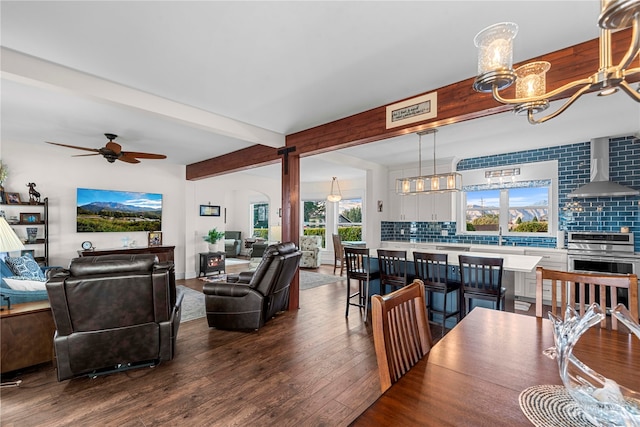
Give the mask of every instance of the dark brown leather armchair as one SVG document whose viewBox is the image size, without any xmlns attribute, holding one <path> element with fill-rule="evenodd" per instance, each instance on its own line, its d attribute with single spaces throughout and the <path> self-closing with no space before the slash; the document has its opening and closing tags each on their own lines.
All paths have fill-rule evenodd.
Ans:
<svg viewBox="0 0 640 427">
<path fill-rule="evenodd" d="M 48 273 L 47 290 L 56 327 L 54 339 L 59 381 L 85 374 L 90 376 L 142 366 L 150 366 L 173 358 L 181 314 L 182 295 L 176 292 L 174 267 L 172 263 L 159 264 L 155 255 L 107 255 L 72 259 L 69 269 L 53 269 Z"/>
<path fill-rule="evenodd" d="M 292 242 L 288 242 L 269 246 L 256 270 L 252 272 L 243 272 L 236 276 L 228 276 L 227 282 L 213 282 L 205 283 L 203 289 L 205 296 L 205 301 L 207 320 L 210 327 L 215 327 L 219 329 L 242 330 L 258 329 L 278 312 L 286 309 L 289 297 L 289 287 L 295 273 L 298 269 L 301 253 Z"/>
</svg>

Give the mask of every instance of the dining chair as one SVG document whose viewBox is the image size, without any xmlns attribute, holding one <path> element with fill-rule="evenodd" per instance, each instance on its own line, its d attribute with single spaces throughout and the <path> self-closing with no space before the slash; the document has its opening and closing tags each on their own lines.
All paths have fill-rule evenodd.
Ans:
<svg viewBox="0 0 640 427">
<path fill-rule="evenodd" d="M 347 275 L 347 300 L 345 317 L 349 316 L 349 309 L 351 305 L 364 309 L 364 319 L 367 323 L 368 316 L 369 294 L 370 282 L 380 277 L 378 272 L 371 272 L 370 263 L 370 253 L 368 248 L 350 247 L 345 247 L 344 250 Z M 351 290 L 351 280 L 358 280 L 358 290 L 352 294 Z M 352 302 L 353 298 L 357 298 L 357 302 Z"/>
<path fill-rule="evenodd" d="M 505 300 L 506 288 L 502 287 L 503 265 L 503 258 L 482 257 L 467 255 L 459 255 L 459 263 L 462 293 L 464 298 L 464 305 L 463 316 L 467 314 L 474 307 L 471 307 L 471 301 L 475 299 L 485 300 L 493 302 L 495 309 L 504 311 L 505 307 Z"/>
<path fill-rule="evenodd" d="M 423 281 L 425 288 L 426 302 L 426 306 L 433 319 L 433 314 L 437 314 L 441 316 L 442 335 L 444 335 L 446 320 L 451 317 L 456 317 L 457 323 L 460 322 L 461 315 L 462 295 L 460 283 L 448 279 L 448 275 L 449 267 L 447 254 L 435 253 L 413 252 L 415 277 Z M 455 303 L 455 309 L 448 310 L 448 304 L 453 306 L 448 296 L 451 292 L 456 292 L 457 300 Z M 434 293 L 438 294 L 442 294 L 442 309 L 440 309 L 440 305 L 434 306 Z"/>
<path fill-rule="evenodd" d="M 334 251 L 334 265 L 333 274 L 335 275 L 336 270 L 339 263 L 340 269 L 340 276 L 344 275 L 343 274 L 344 264 L 344 249 L 342 243 L 341 238 L 339 234 L 332 234 L 333 245 Z"/>
<path fill-rule="evenodd" d="M 550 308 L 553 315 L 563 318 L 568 305 L 574 308 L 582 317 L 590 304 L 596 302 L 603 308 L 614 308 L 619 302 L 625 302 L 628 310 L 633 318 L 637 320 L 639 315 L 638 300 L 638 279 L 636 274 L 612 275 L 596 273 L 568 272 L 554 270 L 537 267 L 536 272 L 536 317 L 542 317 L 545 300 L 551 304 Z M 611 330 L 618 330 L 618 325 L 616 316 L 611 316 Z M 626 301 L 618 301 L 620 288 L 626 290 Z M 601 320 L 601 328 L 607 328 L 607 318 Z"/>
<path fill-rule="evenodd" d="M 425 355 L 429 352 L 433 344 L 431 334 L 427 320 L 428 316 L 426 308 L 424 283 L 417 278 L 409 285 L 384 296 L 372 295 L 372 310 L 373 336 L 382 393 L 406 373 Z"/>
<path fill-rule="evenodd" d="M 387 286 L 391 287 L 390 292 L 405 286 L 408 284 L 407 267 L 407 250 L 393 250 L 377 249 L 380 278 L 380 292 L 388 293 L 386 291 Z"/>
</svg>

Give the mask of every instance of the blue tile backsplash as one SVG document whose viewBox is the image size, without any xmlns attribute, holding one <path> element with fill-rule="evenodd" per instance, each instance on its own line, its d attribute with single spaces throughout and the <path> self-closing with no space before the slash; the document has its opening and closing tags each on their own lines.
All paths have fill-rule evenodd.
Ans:
<svg viewBox="0 0 640 427">
<path fill-rule="evenodd" d="M 558 206 L 562 209 L 568 202 L 579 201 L 585 210 L 568 214 L 560 208 L 559 215 L 560 229 L 568 231 L 595 231 L 618 232 L 622 226 L 627 226 L 635 235 L 635 251 L 640 253 L 640 196 L 606 197 L 571 199 L 566 196 L 572 191 L 590 180 L 590 141 L 579 143 L 497 155 L 463 159 L 457 165 L 457 171 L 510 166 L 510 165 L 554 160 L 558 160 Z M 381 225 L 381 241 L 431 242 L 481 244 L 497 244 L 498 236 L 466 235 L 456 235 L 456 222 L 405 222 L 383 221 Z M 640 190 L 640 140 L 633 136 L 614 138 L 610 139 L 610 179 L 620 184 Z M 544 247 L 556 247 L 556 237 L 533 237 L 504 237 L 505 245 Z M 440 235 L 443 230 L 447 231 L 447 236 Z"/>
</svg>

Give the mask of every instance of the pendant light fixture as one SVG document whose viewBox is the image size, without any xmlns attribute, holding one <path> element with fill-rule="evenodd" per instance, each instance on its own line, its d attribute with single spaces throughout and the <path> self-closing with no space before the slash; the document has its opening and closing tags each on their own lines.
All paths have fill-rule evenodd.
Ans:
<svg viewBox="0 0 640 427">
<path fill-rule="evenodd" d="M 434 193 L 460 191 L 462 187 L 462 177 L 460 173 L 453 172 L 438 174 L 436 167 L 436 137 L 437 129 L 429 129 L 429 130 L 418 132 L 419 142 L 418 176 L 402 178 L 396 180 L 396 193 L 402 195 L 414 195 Z M 433 174 L 429 175 L 422 175 L 422 145 L 421 141 L 423 135 L 433 134 Z"/>
<path fill-rule="evenodd" d="M 342 197 L 338 181 L 336 176 L 332 177 L 331 188 L 330 194 L 328 195 L 327 200 L 330 202 L 336 202 L 341 201 Z M 334 184 L 336 185 L 337 191 L 338 192 L 334 191 Z"/>
<path fill-rule="evenodd" d="M 640 102 L 640 86 L 635 91 L 626 80 L 640 74 L 640 67 L 631 67 L 637 61 L 640 50 L 640 0 L 601 0 L 601 12 L 597 22 L 600 28 L 599 43 L 599 69 L 592 75 L 566 84 L 550 92 L 546 92 L 546 73 L 551 67 L 550 63 L 542 61 L 530 63 L 513 70 L 513 42 L 518 30 L 517 24 L 509 22 L 495 24 L 486 28 L 476 35 L 474 42 L 478 50 L 478 74 L 472 87 L 477 91 L 491 93 L 494 99 L 503 104 L 514 105 L 514 113 L 528 116 L 528 121 L 532 124 L 542 123 L 559 115 L 577 100 L 584 93 L 597 90 L 599 96 L 611 95 L 621 89 L 635 101 Z M 612 54 L 611 31 L 624 29 L 632 26 L 631 42 L 619 64 L 613 65 Z M 544 117 L 535 119 L 534 115 L 547 109 L 552 98 L 566 91 L 573 92 L 568 100 L 554 112 Z M 498 92 L 516 82 L 515 98 L 509 99 L 502 97 Z"/>
</svg>

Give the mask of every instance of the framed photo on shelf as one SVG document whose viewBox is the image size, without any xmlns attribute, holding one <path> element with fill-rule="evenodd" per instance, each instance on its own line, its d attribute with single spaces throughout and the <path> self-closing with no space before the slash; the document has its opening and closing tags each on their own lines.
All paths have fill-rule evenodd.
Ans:
<svg viewBox="0 0 640 427">
<path fill-rule="evenodd" d="M 21 256 L 23 256 L 29 254 L 35 259 L 35 250 L 31 249 L 24 249 L 26 250 L 21 250 Z"/>
<path fill-rule="evenodd" d="M 5 192 L 6 199 L 6 203 L 9 204 L 21 204 L 21 201 L 19 193 L 11 193 L 7 192 L 6 194 Z"/>
<path fill-rule="evenodd" d="M 41 223 L 41 214 L 39 213 L 20 213 L 20 223 L 30 224 L 34 224 Z"/>
<path fill-rule="evenodd" d="M 162 246 L 162 232 L 158 231 L 151 231 L 153 232 L 149 232 L 148 239 L 148 246 Z"/>
<path fill-rule="evenodd" d="M 200 205 L 200 216 L 219 216 L 221 215 L 221 211 L 220 206 L 208 205 Z"/>
</svg>

